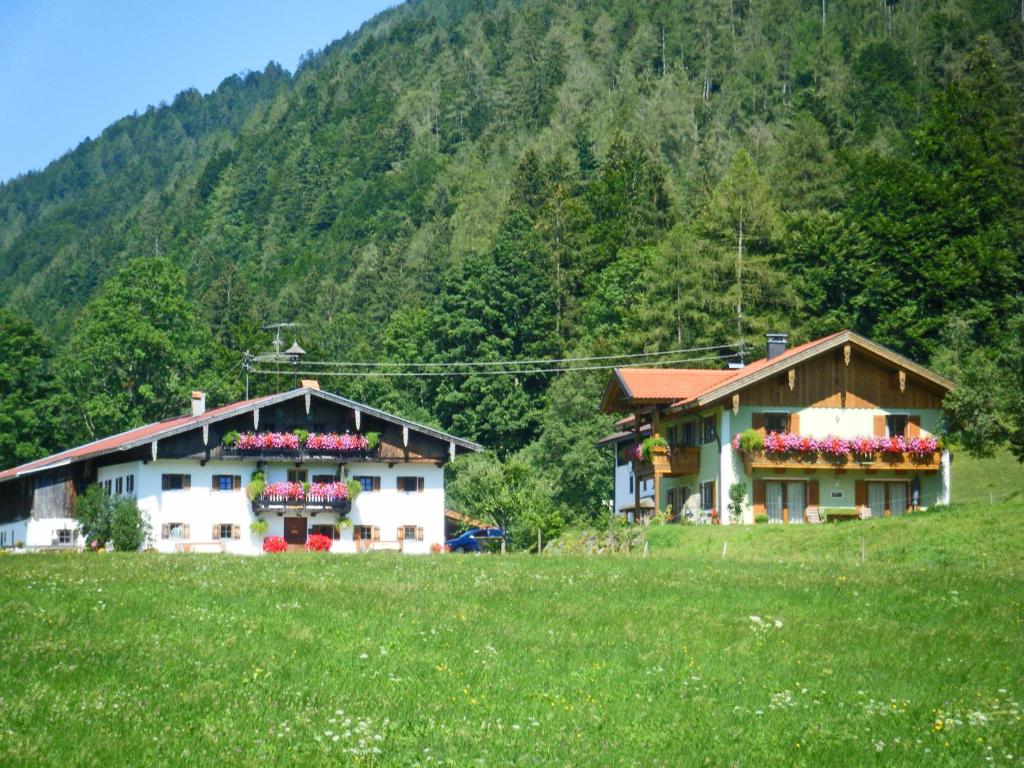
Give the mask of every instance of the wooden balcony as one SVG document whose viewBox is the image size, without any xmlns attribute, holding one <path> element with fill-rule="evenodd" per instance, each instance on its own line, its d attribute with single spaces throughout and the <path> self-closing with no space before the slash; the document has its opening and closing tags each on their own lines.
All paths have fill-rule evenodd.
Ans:
<svg viewBox="0 0 1024 768">
<path fill-rule="evenodd" d="M 651 461 L 641 460 L 634 460 L 634 474 L 638 477 L 650 476 L 655 474 L 668 477 L 679 477 L 697 474 L 700 468 L 700 447 L 683 447 L 675 446 L 670 452 L 666 449 L 654 450 Z"/>
<path fill-rule="evenodd" d="M 270 461 L 290 463 L 303 463 L 309 461 L 324 461 L 336 463 L 345 463 L 355 461 L 376 461 L 380 459 L 380 448 L 362 451 L 338 451 L 272 448 L 260 449 L 240 449 L 233 447 L 221 447 L 221 458 L 255 459 L 266 462 Z"/>
<path fill-rule="evenodd" d="M 840 457 L 817 454 L 810 458 L 804 458 L 798 455 L 788 454 L 767 454 L 763 452 L 743 455 L 744 468 L 748 474 L 754 470 L 765 470 L 784 471 L 788 470 L 807 471 L 831 470 L 838 471 L 895 472 L 900 473 L 909 471 L 928 472 L 938 471 L 941 466 L 941 454 L 937 452 L 923 457 L 910 454 L 878 453 L 866 458 L 851 453 Z"/>
<path fill-rule="evenodd" d="M 275 512 L 282 514 L 292 512 L 299 512 L 308 514 L 324 512 L 333 512 L 343 516 L 348 514 L 351 508 L 351 501 L 347 499 L 332 499 L 332 500 L 312 498 L 300 500 L 291 499 L 281 496 L 265 496 L 252 501 L 253 512 L 260 515 Z"/>
</svg>

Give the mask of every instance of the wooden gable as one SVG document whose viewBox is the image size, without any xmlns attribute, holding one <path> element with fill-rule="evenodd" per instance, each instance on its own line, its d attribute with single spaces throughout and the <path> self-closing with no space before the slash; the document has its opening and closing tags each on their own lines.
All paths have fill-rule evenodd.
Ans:
<svg viewBox="0 0 1024 768">
<path fill-rule="evenodd" d="M 913 409 L 938 409 L 942 407 L 943 392 L 890 362 L 876 358 L 854 347 L 830 351 L 799 363 L 778 374 L 757 382 L 741 390 L 739 399 L 744 405 L 787 408 L 878 408 L 886 410 Z"/>
</svg>

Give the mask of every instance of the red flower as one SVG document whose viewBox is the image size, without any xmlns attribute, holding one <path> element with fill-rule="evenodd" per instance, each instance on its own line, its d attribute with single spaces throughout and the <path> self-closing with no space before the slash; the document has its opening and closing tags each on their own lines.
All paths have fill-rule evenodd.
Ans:
<svg viewBox="0 0 1024 768">
<path fill-rule="evenodd" d="M 326 552 L 330 550 L 332 543 L 331 539 L 328 536 L 320 534 L 313 534 L 308 537 L 306 547 L 308 551 L 322 552 Z"/>
<path fill-rule="evenodd" d="M 285 552 L 289 546 L 282 536 L 267 536 L 263 542 L 263 548 L 264 552 L 275 553 Z"/>
</svg>

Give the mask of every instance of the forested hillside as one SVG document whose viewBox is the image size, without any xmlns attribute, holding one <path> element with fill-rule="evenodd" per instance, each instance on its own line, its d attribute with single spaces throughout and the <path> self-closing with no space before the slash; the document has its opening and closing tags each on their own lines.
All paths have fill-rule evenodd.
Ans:
<svg viewBox="0 0 1024 768">
<path fill-rule="evenodd" d="M 310 359 L 458 362 L 683 349 L 747 340 L 755 354 L 765 330 L 785 330 L 797 341 L 843 327 L 852 328 L 968 383 L 950 404 L 950 429 L 973 448 L 1024 437 L 1024 114 L 1024 24 L 1018 0 L 658 0 L 650 3 L 456 0 L 418 0 L 384 13 L 347 38 L 306 59 L 293 76 L 278 68 L 226 81 L 213 95 L 183 94 L 171 104 L 123 120 L 44 170 L 0 186 L 0 299 L 6 305 L 0 433 L 0 464 L 182 410 L 188 389 L 203 385 L 217 402 L 242 395 L 241 352 L 267 348 L 263 322 L 295 321 Z M 496 471 L 569 510 L 584 509 L 607 490 L 607 461 L 589 445 L 609 424 L 595 413 L 604 373 L 588 372 L 555 377 L 538 375 L 324 379 L 323 386 L 482 441 L 509 457 Z M 259 378 L 255 390 L 273 389 L 279 382 Z"/>
</svg>

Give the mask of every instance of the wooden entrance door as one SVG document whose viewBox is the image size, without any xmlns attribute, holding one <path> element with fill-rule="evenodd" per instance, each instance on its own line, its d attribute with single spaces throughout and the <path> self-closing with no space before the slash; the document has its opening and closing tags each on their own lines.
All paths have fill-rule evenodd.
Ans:
<svg viewBox="0 0 1024 768">
<path fill-rule="evenodd" d="M 286 517 L 284 520 L 284 537 L 290 549 L 304 547 L 307 540 L 307 519 L 299 517 Z"/>
</svg>

